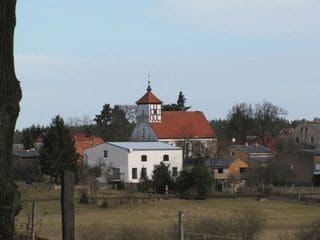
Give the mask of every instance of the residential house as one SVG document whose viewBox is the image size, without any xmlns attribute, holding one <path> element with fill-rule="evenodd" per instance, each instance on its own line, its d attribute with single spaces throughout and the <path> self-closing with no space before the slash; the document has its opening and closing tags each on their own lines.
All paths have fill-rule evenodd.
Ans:
<svg viewBox="0 0 320 240">
<path fill-rule="evenodd" d="M 300 143 L 305 143 L 310 145 L 314 147 L 320 147 L 320 120 L 318 119 L 313 120 L 315 121 L 307 121 L 303 122 L 296 127 L 290 135 L 290 136 L 295 142 Z"/>
<path fill-rule="evenodd" d="M 127 183 L 138 183 L 142 177 L 151 179 L 154 168 L 162 162 L 168 165 L 173 177 L 177 176 L 179 171 L 181 171 L 183 162 L 182 157 L 182 152 L 181 148 L 161 142 L 107 142 L 84 150 L 84 159 L 89 166 L 103 165 L 109 168 L 112 168 L 114 180 L 117 181 L 121 180 Z"/>
<path fill-rule="evenodd" d="M 302 184 L 306 184 L 310 185 L 311 183 L 316 186 L 320 186 L 320 149 L 307 149 L 305 150 L 301 150 L 300 155 L 299 161 L 294 164 L 292 169 L 294 173 L 295 178 L 294 179 L 296 183 Z"/>
<path fill-rule="evenodd" d="M 85 149 L 98 145 L 104 143 L 104 140 L 100 137 L 95 136 L 87 133 L 76 133 L 72 135 L 74 142 L 74 144 L 76 151 L 79 155 L 79 157 L 82 161 L 83 160 L 84 152 Z"/>
<path fill-rule="evenodd" d="M 265 167 L 273 162 L 275 158 L 275 152 L 264 146 L 259 144 L 249 145 L 250 144 L 246 144 L 244 145 L 235 145 L 230 148 L 230 155 L 233 157 L 238 158 L 247 163 L 250 169 L 251 168 L 252 169 L 261 167 Z"/>
<path fill-rule="evenodd" d="M 248 168 L 248 164 L 240 159 L 236 158 L 228 158 L 230 159 L 208 160 L 205 161 L 205 165 L 209 168 L 212 173 L 213 177 L 215 181 L 215 188 L 219 191 L 223 191 L 227 190 L 236 191 L 237 189 L 245 184 L 244 178 Z"/>
<path fill-rule="evenodd" d="M 158 97 L 154 95 L 149 83 L 146 93 L 136 102 L 137 106 L 137 124 L 131 135 L 130 141 L 144 141 L 148 142 L 153 141 L 158 141 L 168 143 L 182 148 L 184 152 L 184 158 L 203 156 L 212 156 L 215 151 L 216 145 L 216 136 L 214 130 L 206 118 L 203 112 L 197 111 L 162 111 L 162 102 Z"/>
<path fill-rule="evenodd" d="M 17 150 L 13 150 L 12 154 L 13 166 L 15 178 L 17 180 L 23 180 L 29 182 L 38 181 L 42 177 L 39 162 L 41 157 L 40 156 L 39 152 L 36 150 L 23 150 L 19 149 Z"/>
</svg>

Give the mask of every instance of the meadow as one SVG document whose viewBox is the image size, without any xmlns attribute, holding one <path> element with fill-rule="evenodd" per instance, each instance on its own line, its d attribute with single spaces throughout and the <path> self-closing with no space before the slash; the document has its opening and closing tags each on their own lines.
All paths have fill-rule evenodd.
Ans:
<svg viewBox="0 0 320 240">
<path fill-rule="evenodd" d="M 178 212 L 183 210 L 186 220 L 204 216 L 214 216 L 221 218 L 235 214 L 239 214 L 245 211 L 250 210 L 256 211 L 262 214 L 266 220 L 266 225 L 260 239 L 276 239 L 279 235 L 296 230 L 301 224 L 309 222 L 320 216 L 320 207 L 286 202 L 278 200 L 270 200 L 258 201 L 254 198 L 224 198 L 201 200 L 193 200 L 171 199 L 166 200 L 138 202 L 129 204 L 127 203 L 114 204 L 106 208 L 99 208 L 99 203 L 91 205 L 80 204 L 79 199 L 81 194 L 81 190 L 75 190 L 75 197 L 76 233 L 80 234 L 91 226 L 95 225 L 99 229 L 103 229 L 106 231 L 115 231 L 122 226 L 138 227 L 142 226 L 161 231 L 173 230 L 177 222 Z M 59 190 L 55 190 L 51 189 L 47 186 L 41 185 L 36 188 L 19 184 L 24 202 L 24 208 L 17 217 L 16 227 L 18 232 L 23 232 L 26 226 L 28 214 L 31 210 L 31 202 L 35 201 L 37 205 L 37 214 L 38 222 L 36 227 L 38 235 L 53 240 L 61 239 L 61 227 L 59 194 Z M 141 193 L 133 192 L 128 192 L 128 190 L 109 190 L 98 192 L 98 197 L 120 197 L 137 196 L 141 197 L 146 195 Z"/>
</svg>

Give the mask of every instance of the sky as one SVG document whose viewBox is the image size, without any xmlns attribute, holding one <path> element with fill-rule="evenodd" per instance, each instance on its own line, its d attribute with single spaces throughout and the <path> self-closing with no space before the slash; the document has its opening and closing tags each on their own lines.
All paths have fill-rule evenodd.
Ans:
<svg viewBox="0 0 320 240">
<path fill-rule="evenodd" d="M 53 117 L 58 114 L 67 119 L 71 117 L 94 116 L 100 112 L 104 104 L 132 104 L 145 93 L 149 73 L 153 92 L 165 103 L 176 102 L 179 91 L 183 92 L 193 110 L 203 111 L 209 119 L 224 118 L 235 103 L 245 102 L 254 104 L 265 101 L 269 101 L 287 110 L 287 119 L 312 119 L 320 116 L 320 0 L 136 0 L 17 0 L 17 24 L 15 34 L 15 52 L 16 72 L 23 90 L 20 115 L 16 127 L 20 129 L 36 124 L 48 125 Z"/>
</svg>

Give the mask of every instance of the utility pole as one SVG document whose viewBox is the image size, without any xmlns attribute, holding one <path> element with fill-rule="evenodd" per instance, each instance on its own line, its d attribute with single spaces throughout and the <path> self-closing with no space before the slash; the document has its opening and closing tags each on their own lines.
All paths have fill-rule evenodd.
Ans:
<svg viewBox="0 0 320 240">
<path fill-rule="evenodd" d="M 179 240 L 184 240 L 184 214 L 181 210 L 179 213 L 178 220 L 178 226 Z"/>
</svg>

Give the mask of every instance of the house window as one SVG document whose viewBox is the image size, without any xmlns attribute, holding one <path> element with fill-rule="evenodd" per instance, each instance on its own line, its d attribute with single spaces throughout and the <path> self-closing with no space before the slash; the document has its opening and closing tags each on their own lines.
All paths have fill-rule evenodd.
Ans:
<svg viewBox="0 0 320 240">
<path fill-rule="evenodd" d="M 153 114 L 156 115 L 157 115 L 157 110 L 153 110 Z"/>
<path fill-rule="evenodd" d="M 296 137 L 296 142 L 299 143 L 300 139 L 299 141 L 299 137 Z"/>
<path fill-rule="evenodd" d="M 294 165 L 292 163 L 290 166 L 290 170 L 293 171 L 294 169 Z"/>
<path fill-rule="evenodd" d="M 108 151 L 106 150 L 104 150 L 104 157 L 107 158 L 108 156 Z"/>
<path fill-rule="evenodd" d="M 310 140 L 311 143 L 314 143 L 314 137 L 311 137 Z"/>
<path fill-rule="evenodd" d="M 163 155 L 163 161 L 169 161 L 169 155 L 165 154 L 167 155 Z"/>
<path fill-rule="evenodd" d="M 147 169 L 145 168 L 141 168 L 141 179 L 146 179 L 147 177 Z"/>
<path fill-rule="evenodd" d="M 240 173 L 244 173 L 247 172 L 247 168 L 240 168 Z"/>
<path fill-rule="evenodd" d="M 137 175 L 137 168 L 132 168 L 132 179 L 137 179 L 138 178 Z"/>
<path fill-rule="evenodd" d="M 218 173 L 221 174 L 223 173 L 223 168 L 218 168 Z"/>
<path fill-rule="evenodd" d="M 141 157 L 141 161 L 144 162 L 148 161 L 147 160 L 147 155 L 142 155 Z"/>
<path fill-rule="evenodd" d="M 178 168 L 177 167 L 173 167 L 172 170 L 172 176 L 174 177 L 178 176 Z"/>
</svg>

